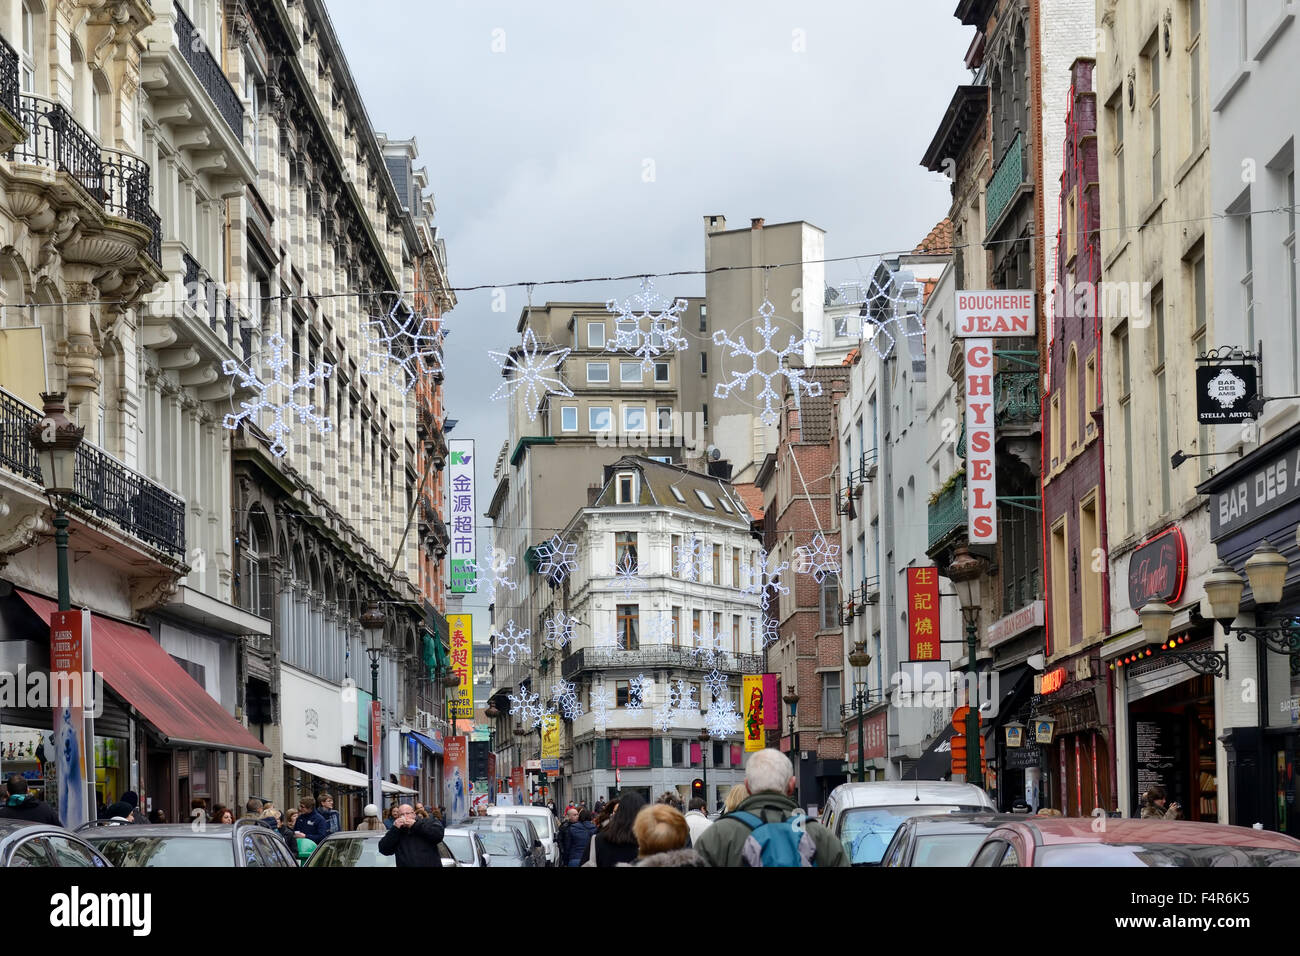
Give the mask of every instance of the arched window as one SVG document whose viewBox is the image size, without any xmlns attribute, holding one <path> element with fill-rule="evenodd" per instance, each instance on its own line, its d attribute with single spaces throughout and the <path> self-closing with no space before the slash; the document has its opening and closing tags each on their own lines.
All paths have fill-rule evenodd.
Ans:
<svg viewBox="0 0 1300 956">
<path fill-rule="evenodd" d="M 1079 433 L 1078 421 L 1079 397 L 1079 390 L 1077 348 L 1072 344 L 1067 359 L 1065 391 L 1065 419 L 1067 449 L 1072 450 L 1078 445 Z"/>
<path fill-rule="evenodd" d="M 265 514 L 260 508 L 256 507 L 251 510 L 239 557 L 240 565 L 239 595 L 240 606 L 249 612 L 268 619 L 272 616 L 271 601 L 270 549 L 272 540 Z"/>
</svg>

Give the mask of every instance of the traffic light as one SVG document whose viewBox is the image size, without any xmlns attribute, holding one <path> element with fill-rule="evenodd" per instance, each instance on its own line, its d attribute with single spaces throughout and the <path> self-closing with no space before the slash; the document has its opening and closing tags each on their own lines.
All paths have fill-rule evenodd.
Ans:
<svg viewBox="0 0 1300 956">
<path fill-rule="evenodd" d="M 691 798 L 704 800 L 704 783 L 702 779 L 696 778 L 691 782 Z"/>
</svg>

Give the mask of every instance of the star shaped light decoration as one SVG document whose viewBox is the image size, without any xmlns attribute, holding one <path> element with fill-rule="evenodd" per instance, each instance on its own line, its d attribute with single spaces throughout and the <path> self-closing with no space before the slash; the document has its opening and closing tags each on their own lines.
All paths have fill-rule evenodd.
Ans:
<svg viewBox="0 0 1300 956">
<path fill-rule="evenodd" d="M 561 378 L 561 365 L 572 349 L 555 347 L 543 348 L 538 342 L 532 329 L 525 330 L 521 345 L 507 354 L 489 350 L 489 354 L 502 370 L 505 380 L 490 397 L 493 401 L 512 396 L 522 390 L 524 407 L 531 421 L 535 421 L 543 403 L 549 395 L 572 397 L 573 393 Z"/>
</svg>

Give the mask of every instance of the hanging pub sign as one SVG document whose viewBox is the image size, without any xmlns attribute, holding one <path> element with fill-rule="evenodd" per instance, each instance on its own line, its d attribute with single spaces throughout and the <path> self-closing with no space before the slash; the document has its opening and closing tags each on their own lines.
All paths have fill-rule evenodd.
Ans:
<svg viewBox="0 0 1300 956">
<path fill-rule="evenodd" d="M 1255 419 L 1258 413 L 1253 404 L 1259 393 L 1259 371 L 1255 357 L 1238 349 L 1223 347 L 1198 356 L 1195 374 L 1197 402 L 1197 419 L 1199 424 L 1213 424 L 1236 423 Z"/>
<path fill-rule="evenodd" d="M 1180 528 L 1172 527 L 1158 534 L 1134 550 L 1130 558 L 1128 573 L 1128 585 L 1129 607 L 1139 609 L 1148 603 L 1159 602 L 1174 606 L 1181 595 L 1186 580 L 1187 562 L 1186 543 Z"/>
</svg>

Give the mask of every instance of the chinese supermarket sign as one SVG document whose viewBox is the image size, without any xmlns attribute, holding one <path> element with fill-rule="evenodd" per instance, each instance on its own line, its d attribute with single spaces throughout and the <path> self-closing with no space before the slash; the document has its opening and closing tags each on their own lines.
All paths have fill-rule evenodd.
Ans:
<svg viewBox="0 0 1300 956">
<path fill-rule="evenodd" d="M 450 590 L 454 593 L 471 593 L 475 591 L 475 575 L 471 566 L 476 560 L 474 456 L 474 441 L 470 439 L 453 439 L 448 442 L 450 474 L 448 489 L 448 517 L 451 546 L 450 577 Z"/>
<path fill-rule="evenodd" d="M 452 672 L 461 678 L 460 683 L 448 697 L 448 718 L 469 719 L 474 718 L 473 685 L 472 614 L 452 614 L 447 616 L 450 638 L 450 651 Z"/>
<path fill-rule="evenodd" d="M 937 570 L 933 567 L 907 568 L 907 616 L 909 632 L 909 661 L 937 660 L 940 656 L 939 609 L 939 588 Z"/>
</svg>

